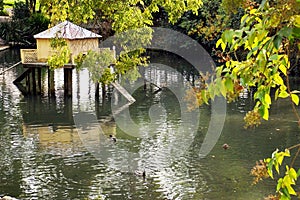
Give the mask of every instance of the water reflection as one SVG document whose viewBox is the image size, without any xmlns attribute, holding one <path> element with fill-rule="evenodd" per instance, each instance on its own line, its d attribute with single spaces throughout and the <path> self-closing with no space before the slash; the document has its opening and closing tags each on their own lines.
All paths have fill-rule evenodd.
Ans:
<svg viewBox="0 0 300 200">
<path fill-rule="evenodd" d="M 50 98 L 46 96 L 22 97 L 12 82 L 22 71 L 22 68 L 15 68 L 0 78 L 0 194 L 6 194 L 23 199 L 95 199 L 101 197 L 109 199 L 258 199 L 274 190 L 270 182 L 256 186 L 251 186 L 251 178 L 248 173 L 256 160 L 269 156 L 276 146 L 283 148 L 295 144 L 299 138 L 297 125 L 292 117 L 288 101 L 280 101 L 272 107 L 270 120 L 254 130 L 243 130 L 243 113 L 250 110 L 253 104 L 247 97 L 248 91 L 238 101 L 228 105 L 228 113 L 222 135 L 212 152 L 205 159 L 199 159 L 198 153 L 208 127 L 211 112 L 209 106 L 205 106 L 200 109 L 201 120 L 197 131 L 194 135 L 187 131 L 177 132 L 180 125 L 181 110 L 175 109 L 180 106 L 177 99 L 173 97 L 171 91 L 166 89 L 156 93 L 149 88 L 146 92 L 141 88 L 135 92 L 136 103 L 130 106 L 131 117 L 139 127 L 138 131 L 145 133 L 148 137 L 136 138 L 124 133 L 111 118 L 110 98 L 100 97 L 97 101 L 94 96 L 95 85 L 89 80 L 89 74 L 86 70 L 74 71 L 73 98 L 64 98 L 60 70 L 56 75 L 56 91 L 55 98 Z M 73 113 L 80 111 L 95 110 L 106 138 L 111 134 L 117 137 L 117 143 L 106 143 L 112 156 L 105 160 L 98 160 L 91 155 L 83 144 L 74 125 Z M 183 72 L 183 78 L 158 69 L 153 71 L 144 70 L 147 75 L 161 83 L 170 83 L 176 86 L 176 82 L 192 81 L 196 75 L 190 72 Z M 145 169 L 147 175 L 145 180 L 141 177 L 135 175 L 134 168 L 125 171 L 119 170 L 127 151 L 137 153 L 141 156 L 137 161 L 137 169 L 141 171 Z M 5 51 L 0 57 L 1 63 L 14 63 L 20 57 L 13 51 Z M 150 126 L 151 116 L 151 112 L 161 111 L 155 127 Z M 156 58 L 170 66 L 179 63 L 173 58 Z M 187 150 L 180 154 L 172 146 L 175 142 L 179 149 L 183 147 Z M 226 142 L 232 147 L 225 151 L 221 146 Z M 186 140 L 192 138 L 192 143 L 185 148 Z M 79 127 L 79 129 L 94 128 L 95 127 Z M 123 97 L 119 96 L 114 100 L 119 101 Z M 116 150 L 123 149 L 123 154 Z"/>
</svg>

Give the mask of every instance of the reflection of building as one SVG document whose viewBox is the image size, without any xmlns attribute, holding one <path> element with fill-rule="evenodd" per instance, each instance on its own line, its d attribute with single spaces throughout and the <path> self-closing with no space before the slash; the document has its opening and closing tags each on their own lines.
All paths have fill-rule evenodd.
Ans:
<svg viewBox="0 0 300 200">
<path fill-rule="evenodd" d="M 75 126 L 57 126 L 53 124 L 45 125 L 36 125 L 38 124 L 33 125 L 23 124 L 23 135 L 27 138 L 35 138 L 41 148 L 53 153 L 56 154 L 74 153 L 80 151 L 85 151 L 83 142 L 87 142 L 88 141 L 94 143 L 99 144 L 100 137 L 100 133 L 98 127 L 92 127 L 85 131 L 85 134 L 79 134 Z M 103 132 L 108 139 L 110 134 L 115 136 L 116 132 L 116 125 L 111 123 L 107 124 L 108 123 L 102 123 L 100 125 Z"/>
<path fill-rule="evenodd" d="M 41 147 L 54 147 L 62 149 L 65 149 L 70 147 L 81 146 L 81 141 L 78 134 L 76 130 L 73 126 L 56 126 L 52 124 L 50 124 L 47 126 L 38 125 L 33 126 L 31 125 L 23 124 L 23 133 L 25 137 L 33 137 L 38 139 L 38 143 L 39 143 Z"/>
<path fill-rule="evenodd" d="M 100 133 L 104 133 L 104 138 L 109 138 L 109 135 L 116 135 L 116 123 L 106 120 L 102 122 L 98 123 L 98 120 L 94 122 L 87 119 L 86 124 L 75 126 L 73 116 L 73 106 L 72 99 L 68 98 L 64 98 L 60 99 L 59 97 L 55 98 L 45 99 L 37 97 L 23 99 L 26 101 L 20 105 L 23 121 L 23 135 L 27 138 L 35 138 L 40 147 L 48 152 L 55 154 L 74 153 L 80 151 L 86 151 L 82 142 L 88 138 L 89 141 L 99 142 L 100 137 L 98 124 L 100 124 L 102 132 Z M 83 134 L 79 135 L 78 131 L 85 133 Z"/>
</svg>

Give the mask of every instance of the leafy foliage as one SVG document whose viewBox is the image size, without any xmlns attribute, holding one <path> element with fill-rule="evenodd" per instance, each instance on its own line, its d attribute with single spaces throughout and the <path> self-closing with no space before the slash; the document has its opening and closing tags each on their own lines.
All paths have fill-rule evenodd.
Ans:
<svg viewBox="0 0 300 200">
<path fill-rule="evenodd" d="M 84 60 L 86 56 L 85 54 L 81 53 L 78 54 L 78 55 L 74 57 L 74 61 L 76 64 L 76 68 L 80 69 L 82 66 Z"/>
<path fill-rule="evenodd" d="M 235 13 L 237 12 L 239 8 L 244 6 L 246 2 L 245 0 L 222 0 L 222 7 L 228 15 L 229 14 Z"/>
<path fill-rule="evenodd" d="M 227 12 L 223 4 L 225 0 L 212 0 L 214 1 L 207 0 L 203 0 L 203 6 L 198 10 L 199 15 L 195 15 L 191 12 L 187 12 L 182 16 L 178 22 L 173 28 L 174 28 L 189 35 L 200 42 L 211 54 L 213 56 L 217 53 L 211 50 L 215 50 L 215 45 L 222 32 L 229 28 L 238 28 L 240 24 L 240 20 L 245 11 L 241 8 L 247 5 L 245 4 L 240 8 L 236 3 L 234 8 L 228 5 L 227 9 L 231 12 Z M 228 1 L 229 3 L 232 1 Z"/>
<path fill-rule="evenodd" d="M 125 1 L 121 0 L 111 1 L 100 1 L 90 0 L 86 1 L 64 0 L 60 1 L 56 0 L 44 0 L 41 2 L 42 10 L 50 19 L 52 25 L 65 20 L 69 20 L 75 23 L 85 23 L 94 19 L 98 20 L 102 20 L 110 23 L 115 34 L 116 33 L 122 33 L 131 30 L 137 30 L 124 35 L 121 34 L 117 41 L 120 45 L 119 58 L 115 65 L 116 73 L 132 80 L 139 76 L 137 69 L 139 65 L 145 65 L 147 58 L 141 55 L 146 51 L 142 48 L 151 41 L 152 32 L 149 31 L 142 34 L 136 29 L 145 28 L 153 25 L 153 14 L 158 12 L 163 8 L 168 14 L 168 19 L 170 23 L 175 23 L 185 12 L 190 11 L 195 14 L 197 14 L 199 9 L 202 4 L 202 0 L 177 0 L 173 1 L 165 0 L 157 0 L 147 1 L 135 0 Z M 98 63 L 104 71 L 99 71 L 103 76 L 102 78 L 97 75 L 94 76 L 94 81 L 97 76 L 99 82 L 105 82 L 104 77 L 108 80 L 112 80 L 107 68 L 108 65 L 100 65 L 108 63 Z M 95 64 L 90 56 L 94 56 L 97 61 L 99 58 L 99 54 L 91 54 L 84 59 L 91 59 L 91 62 Z M 90 68 L 94 73 L 98 73 L 97 69 Z"/>
<path fill-rule="evenodd" d="M 106 19 L 111 19 L 113 22 L 112 26 L 115 31 L 121 32 L 125 30 L 136 28 L 141 28 L 141 27 L 153 24 L 152 20 L 153 18 L 152 14 L 158 12 L 161 7 L 168 13 L 169 21 L 174 24 L 185 12 L 190 10 L 195 14 L 197 14 L 199 8 L 202 4 L 202 0 L 178 0 L 174 1 L 160 0 L 145 1 L 137 0 L 124 1 L 120 0 L 107 2 L 108 1 L 99 1 L 91 0 L 85 1 L 65 0 L 61 1 L 55 0 L 44 0 L 41 2 L 42 10 L 48 14 L 52 23 L 55 24 L 58 22 L 63 21 L 67 19 L 76 23 L 82 22 L 86 23 L 89 19 L 93 19 L 97 11 L 102 14 L 102 17 Z"/>
<path fill-rule="evenodd" d="M 15 2 L 14 7 L 14 15 L 12 21 L 4 22 L 0 23 L 0 37 L 8 43 L 9 42 L 19 45 L 32 46 L 35 44 L 35 40 L 32 36 L 48 28 L 49 23 L 49 19 L 48 19 L 41 13 L 35 13 L 31 14 L 29 9 L 27 5 L 23 2 Z"/>
<path fill-rule="evenodd" d="M 91 72 L 92 76 L 93 77 L 91 77 L 94 82 L 99 82 L 105 84 L 107 84 L 115 80 L 116 76 L 116 73 L 111 70 L 110 65 L 115 63 L 115 59 L 113 55 L 109 49 L 104 49 L 100 51 L 102 52 L 89 51 L 82 63 L 82 67 L 86 68 Z"/>
<path fill-rule="evenodd" d="M 238 30 L 228 29 L 223 32 L 221 38 L 216 42 L 216 47 L 221 47 L 224 64 L 216 68 L 214 76 L 201 75 L 204 80 L 211 80 L 211 83 L 205 83 L 199 88 L 197 88 L 197 106 L 207 103 L 216 96 L 224 96 L 229 102 L 235 100 L 243 88 L 251 89 L 255 87 L 255 92 L 253 97 L 256 103 L 252 111 L 248 112 L 245 117 L 246 124 L 245 127 L 254 127 L 260 124 L 260 117 L 268 121 L 269 115 L 269 110 L 272 103 L 271 91 L 275 91 L 275 101 L 279 98 L 290 98 L 295 113 L 300 123 L 300 118 L 295 108 L 299 103 L 298 91 L 291 91 L 289 84 L 289 75 L 291 68 L 291 59 L 299 59 L 300 37 L 300 2 L 296 0 L 273 1 L 263 0 L 260 4 L 248 2 L 244 15 L 241 19 L 241 25 Z M 284 177 L 278 177 L 276 191 L 278 195 L 269 197 L 275 199 L 291 199 L 291 195 L 297 195 L 294 187 L 300 173 L 293 168 L 293 164 L 300 151 L 299 145 L 296 145 L 298 151 L 290 165 L 285 165 Z M 255 182 L 263 178 L 269 177 L 275 179 L 273 172 L 274 168 L 279 175 L 284 158 L 290 156 L 290 149 L 280 152 L 277 150 L 273 153 L 271 158 L 264 159 L 264 161 L 257 162 L 251 173 L 256 176 Z"/>
<path fill-rule="evenodd" d="M 35 40 L 32 36 L 48 28 L 49 20 L 42 15 L 41 13 L 35 13 L 28 18 L 26 19 L 18 19 L 7 22 L 0 23 L 0 37 L 8 43 L 9 42 L 13 43 L 17 45 L 33 46 L 35 44 Z"/>
<path fill-rule="evenodd" d="M 15 20 L 20 19 L 24 20 L 29 18 L 30 16 L 30 11 L 28 7 L 25 3 L 20 1 L 21 2 L 15 2 L 14 6 L 13 7 L 13 14 L 14 12 L 13 19 Z"/>
<path fill-rule="evenodd" d="M 283 163 L 285 157 L 290 157 L 290 149 L 292 149 L 299 146 L 300 145 L 295 145 L 297 146 L 291 147 L 283 152 L 278 150 L 278 149 L 272 153 L 272 157 L 264 159 L 264 161 L 257 162 L 255 167 L 251 170 L 251 174 L 255 176 L 254 184 L 255 183 L 256 183 L 264 178 L 268 178 L 269 177 L 273 179 L 274 179 L 273 169 L 274 167 L 278 175 L 280 175 L 281 168 L 280 167 Z M 292 162 L 290 166 L 286 165 L 285 164 L 285 169 L 284 176 L 277 179 L 277 183 L 276 190 L 277 195 L 271 197 L 274 199 L 287 200 L 291 199 L 291 195 L 292 195 L 296 196 L 297 194 L 293 186 L 296 185 L 296 182 L 300 174 L 300 170 L 296 171 L 292 166 L 293 164 Z"/>
<path fill-rule="evenodd" d="M 69 47 L 68 47 L 66 42 L 65 39 L 59 38 L 54 38 L 52 39 L 51 40 L 51 48 L 52 48 L 54 52 L 53 53 L 48 59 L 47 64 L 49 65 L 50 69 L 54 69 L 63 67 L 65 64 L 69 63 L 71 54 L 70 51 Z"/>
<path fill-rule="evenodd" d="M 295 104 L 299 104 L 299 97 L 296 95 L 297 91 L 289 91 L 287 86 L 282 77 L 287 77 L 290 66 L 288 45 L 295 42 L 299 43 L 299 25 L 297 21 L 300 7 L 296 1 L 288 1 L 284 4 L 278 4 L 272 5 L 268 1 L 264 1 L 258 8 L 249 7 L 246 14 L 241 18 L 241 28 L 237 30 L 230 29 L 225 31 L 215 46 L 221 47 L 223 51 L 229 52 L 227 62 L 216 69 L 216 78 L 204 90 L 207 92 L 202 92 L 202 99 L 212 99 L 217 95 L 221 95 L 232 101 L 237 97 L 242 88 L 257 87 L 254 97 L 256 103 L 254 111 L 259 113 L 263 119 L 268 120 L 269 116 L 269 109 L 272 102 L 270 94 L 272 88 L 276 89 L 275 99 L 280 98 L 285 98 L 290 97 Z M 285 18 L 277 15 L 278 10 L 288 14 Z M 244 52 L 241 56 L 237 56 L 236 51 Z M 248 117 L 244 119 L 252 119 Z"/>
</svg>

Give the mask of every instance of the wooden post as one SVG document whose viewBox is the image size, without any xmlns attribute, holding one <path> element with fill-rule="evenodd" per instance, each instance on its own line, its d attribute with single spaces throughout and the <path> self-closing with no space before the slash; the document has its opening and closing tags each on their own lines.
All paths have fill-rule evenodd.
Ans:
<svg viewBox="0 0 300 200">
<path fill-rule="evenodd" d="M 64 68 L 64 88 L 65 96 L 69 96 L 68 97 L 72 96 L 72 68 Z"/>
<path fill-rule="evenodd" d="M 68 85 L 67 79 L 68 79 L 67 75 L 67 71 L 66 68 L 63 69 L 64 73 L 64 93 L 65 97 L 67 94 L 68 88 L 67 90 L 68 86 L 67 83 Z"/>
<path fill-rule="evenodd" d="M 41 68 L 37 68 L 38 70 L 38 94 L 41 94 L 42 92 L 42 83 L 41 78 L 42 80 Z"/>
<path fill-rule="evenodd" d="M 73 91 L 72 87 L 72 83 L 73 83 L 72 79 L 72 75 L 73 69 L 71 68 L 72 69 L 68 69 L 69 75 L 68 79 L 69 93 L 69 94 L 67 95 L 72 96 L 72 89 Z"/>
<path fill-rule="evenodd" d="M 102 99 L 105 99 L 106 93 L 106 85 L 102 83 L 101 85 L 102 87 Z"/>
<path fill-rule="evenodd" d="M 26 76 L 26 85 L 27 93 L 30 94 L 31 92 L 31 88 L 30 77 L 31 67 L 28 71 L 28 74 Z"/>
<path fill-rule="evenodd" d="M 48 69 L 48 95 L 55 95 L 54 76 L 54 72 L 52 69 L 51 71 L 49 67 Z"/>
<path fill-rule="evenodd" d="M 48 67 L 47 72 L 48 78 L 47 76 L 48 84 L 48 94 L 50 97 L 50 78 L 51 80 L 50 74 L 50 70 Z"/>
<path fill-rule="evenodd" d="M 98 81 L 95 85 L 95 96 L 97 100 L 99 97 L 99 83 Z"/>
<path fill-rule="evenodd" d="M 35 96 L 36 94 L 36 81 L 35 72 L 35 68 L 32 68 L 31 74 L 32 76 L 32 91 Z"/>
</svg>

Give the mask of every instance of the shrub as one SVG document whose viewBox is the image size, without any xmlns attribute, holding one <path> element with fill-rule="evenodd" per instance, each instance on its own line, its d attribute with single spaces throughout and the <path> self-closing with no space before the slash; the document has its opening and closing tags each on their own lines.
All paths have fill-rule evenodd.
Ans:
<svg viewBox="0 0 300 200">
<path fill-rule="evenodd" d="M 30 16 L 30 11 L 27 5 L 23 2 L 15 2 L 14 6 L 13 7 L 13 14 L 14 12 L 13 19 L 15 20 L 19 19 L 20 20 L 24 20 L 29 18 Z"/>
</svg>

